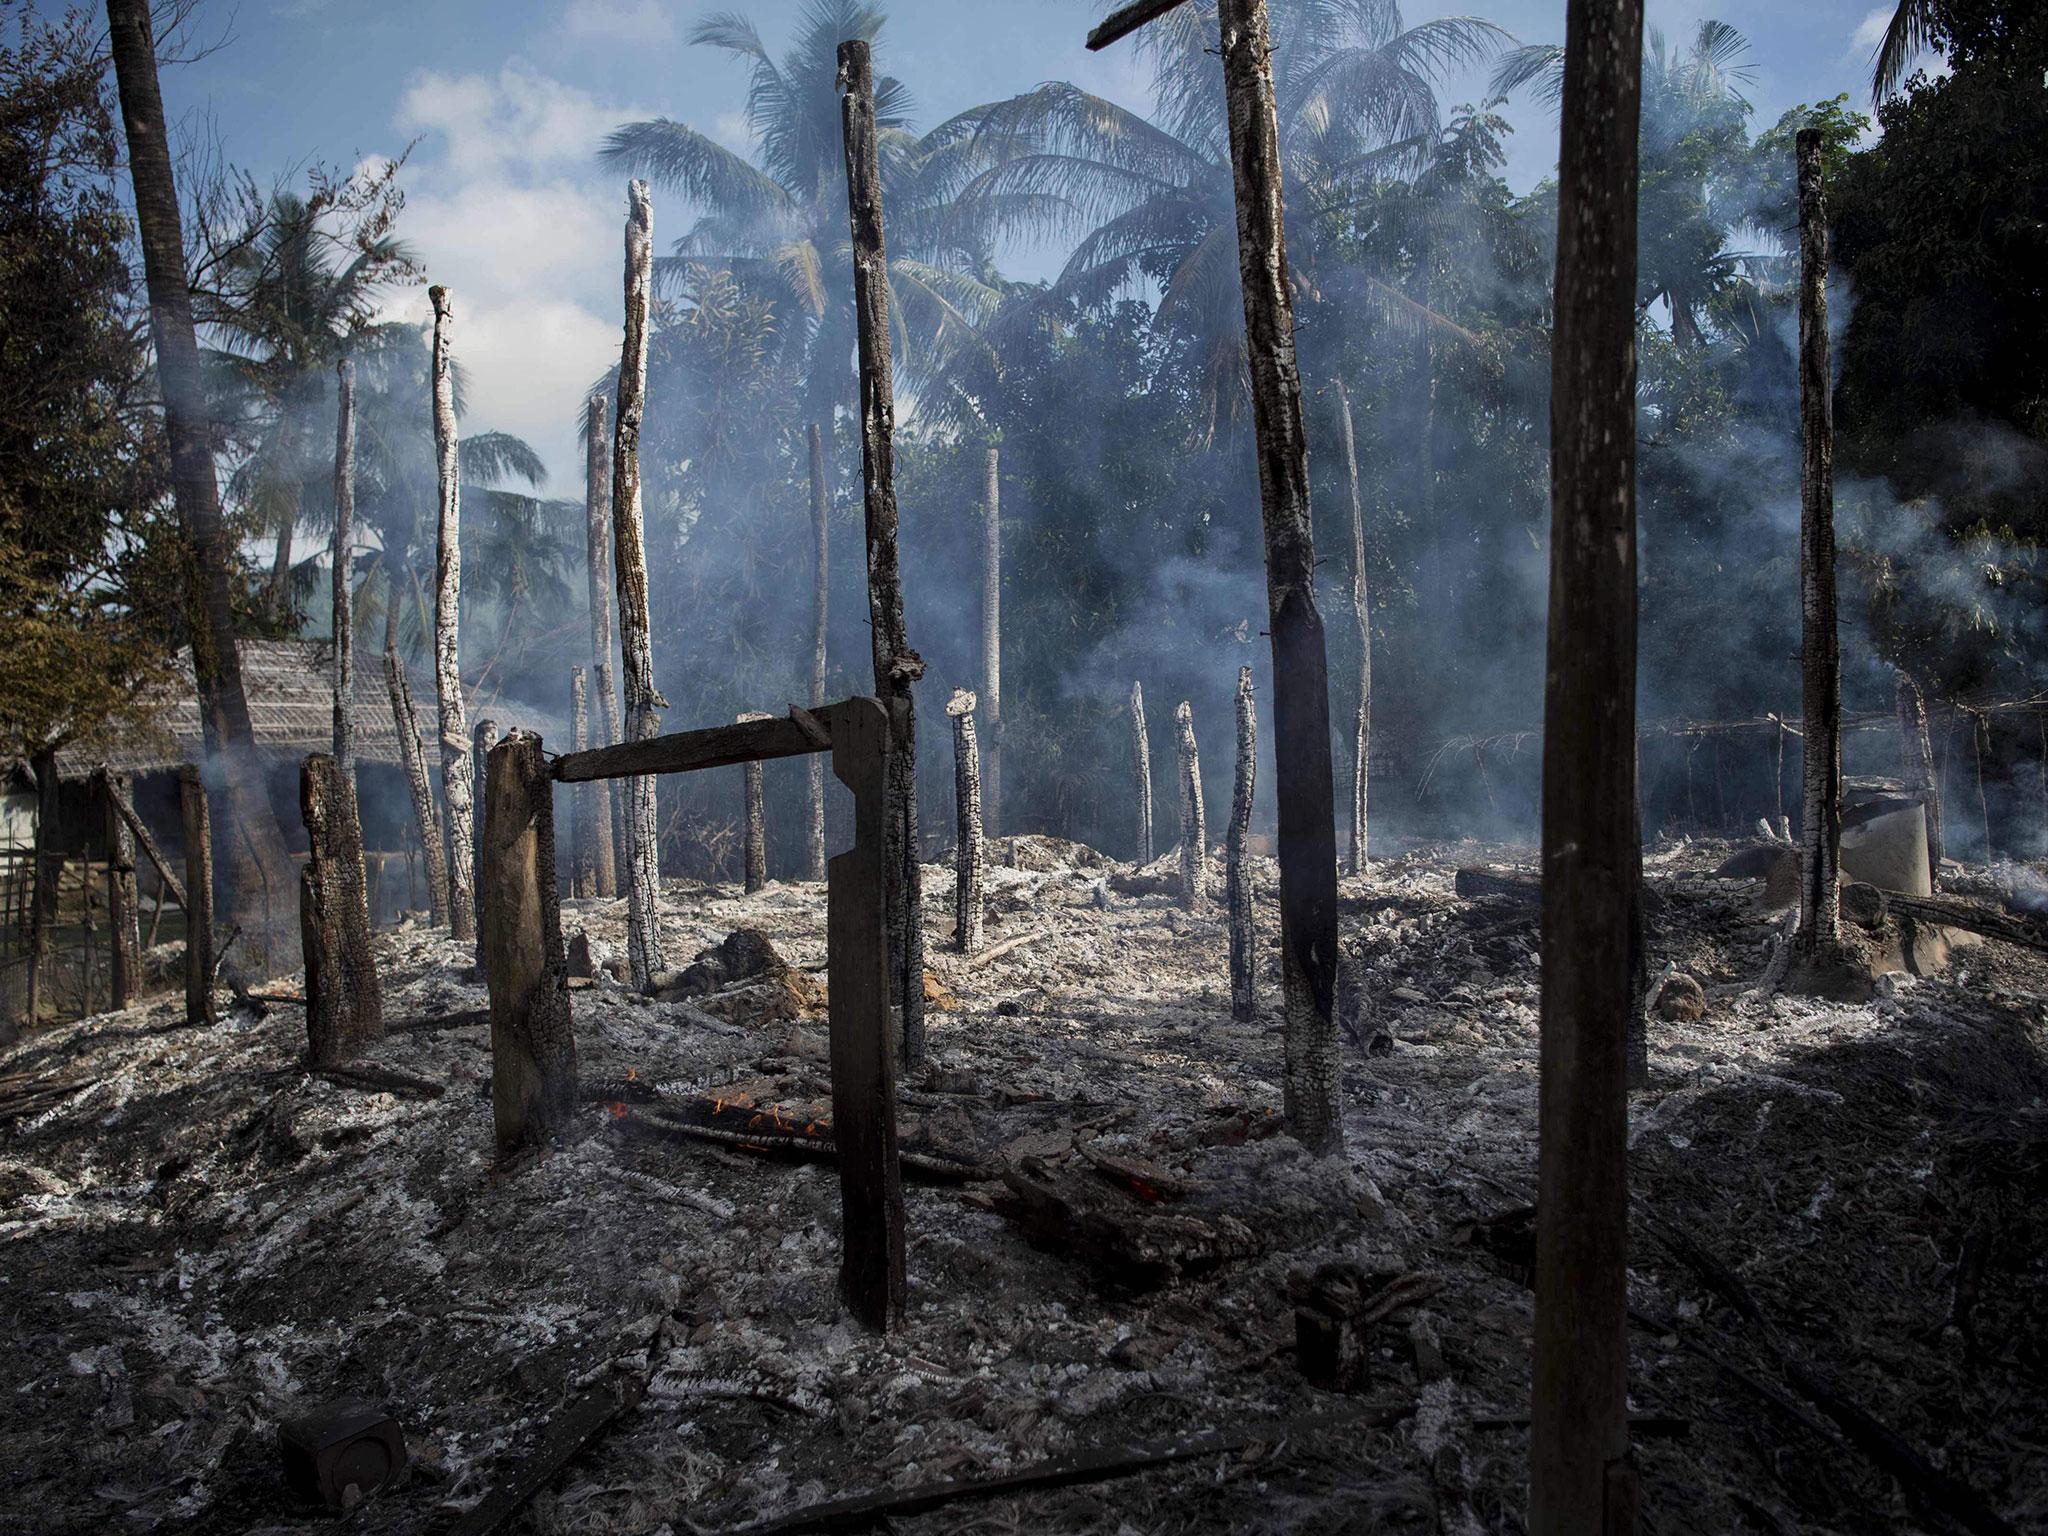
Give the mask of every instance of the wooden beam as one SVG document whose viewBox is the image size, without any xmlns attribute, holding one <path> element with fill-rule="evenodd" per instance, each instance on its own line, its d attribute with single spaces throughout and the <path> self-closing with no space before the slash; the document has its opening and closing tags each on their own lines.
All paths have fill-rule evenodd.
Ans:
<svg viewBox="0 0 2048 1536">
<path fill-rule="evenodd" d="M 769 759 L 806 755 L 830 743 L 816 743 L 805 726 L 794 718 L 769 718 L 659 736 L 562 756 L 554 761 L 552 775 L 559 782 L 571 783 L 718 768 Z M 829 710 L 816 715 L 821 722 L 831 716 Z"/>
<path fill-rule="evenodd" d="M 133 809 L 125 790 L 117 784 L 114 789 L 112 800 L 115 809 L 156 871 L 162 887 L 181 908 L 188 907 L 185 885 L 175 872 L 152 834 Z"/>
<path fill-rule="evenodd" d="M 215 965 L 213 926 L 212 853 L 208 797 L 199 767 L 187 764 L 178 771 L 187 870 L 186 887 L 186 1023 L 191 1026 L 217 1022 L 213 997 Z"/>
<path fill-rule="evenodd" d="M 1185 0 L 1133 0 L 1108 16 L 1087 35 L 1086 46 L 1090 51 L 1099 51 L 1177 8 Z"/>
</svg>

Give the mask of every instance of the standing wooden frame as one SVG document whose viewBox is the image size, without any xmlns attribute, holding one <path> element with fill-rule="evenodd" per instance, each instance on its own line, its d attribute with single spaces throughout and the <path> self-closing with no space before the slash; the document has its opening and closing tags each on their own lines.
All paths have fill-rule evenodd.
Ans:
<svg viewBox="0 0 2048 1536">
<path fill-rule="evenodd" d="M 793 706 L 787 718 L 766 717 L 570 754 L 553 763 L 552 780 L 571 784 L 719 768 L 830 751 L 834 775 L 854 793 L 854 845 L 827 863 L 832 1124 L 842 1186 L 842 1297 L 862 1325 L 883 1332 L 901 1320 L 905 1303 L 904 1218 L 896 1124 L 896 1063 L 890 1013 L 891 968 L 886 921 L 893 743 L 890 715 L 874 697 L 856 697 L 813 711 Z M 538 837 L 515 841 L 496 823 L 485 844 L 491 861 L 515 861 L 520 868 L 492 870 L 489 923 L 520 921 L 534 931 L 528 901 L 549 908 L 552 896 L 551 837 L 545 872 L 521 873 L 538 855 Z M 508 1023 L 531 1005 L 533 989 L 556 985 L 553 964 L 504 975 L 518 956 L 495 944 L 488 948 L 494 1037 L 502 1010 Z M 546 796 L 534 795 L 529 814 L 542 815 Z"/>
</svg>

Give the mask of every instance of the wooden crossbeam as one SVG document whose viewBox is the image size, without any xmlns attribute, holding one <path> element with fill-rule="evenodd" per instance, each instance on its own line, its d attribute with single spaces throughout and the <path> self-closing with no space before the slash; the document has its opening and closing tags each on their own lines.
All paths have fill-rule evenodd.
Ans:
<svg viewBox="0 0 2048 1536">
<path fill-rule="evenodd" d="M 1186 0 L 1133 0 L 1105 18 L 1087 37 L 1086 46 L 1090 51 L 1099 51 L 1175 9 Z"/>
<path fill-rule="evenodd" d="M 782 718 L 772 717 L 678 733 L 567 754 L 554 761 L 554 780 L 568 783 L 700 770 L 813 753 L 830 747 L 830 732 L 821 728 L 830 710 Z"/>
</svg>

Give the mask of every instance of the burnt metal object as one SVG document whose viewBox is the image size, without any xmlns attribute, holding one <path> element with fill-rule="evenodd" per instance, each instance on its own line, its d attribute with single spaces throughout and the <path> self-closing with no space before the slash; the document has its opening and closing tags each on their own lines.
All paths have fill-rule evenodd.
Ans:
<svg viewBox="0 0 2048 1536">
<path fill-rule="evenodd" d="M 375 1405 L 355 1398 L 328 1402 L 280 1425 L 279 1436 L 282 1465 L 287 1485 L 304 1500 L 341 1508 L 352 1502 L 345 1496 L 351 1485 L 363 1496 L 383 1486 L 407 1464 L 403 1432 L 394 1417 Z"/>
</svg>

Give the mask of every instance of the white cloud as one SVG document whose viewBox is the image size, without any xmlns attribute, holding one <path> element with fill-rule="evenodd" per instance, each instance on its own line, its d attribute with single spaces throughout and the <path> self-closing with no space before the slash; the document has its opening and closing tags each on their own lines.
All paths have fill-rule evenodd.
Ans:
<svg viewBox="0 0 2048 1536">
<path fill-rule="evenodd" d="M 1884 39 L 1895 9 L 1893 5 L 1879 5 L 1869 10 L 1855 28 L 1850 44 L 1850 52 L 1860 60 L 1867 61 L 1875 52 Z"/>
<path fill-rule="evenodd" d="M 675 35 L 672 20 L 658 0 L 569 0 L 561 15 L 558 27 L 567 39 L 578 42 L 625 42 L 644 47 L 672 42 Z"/>
</svg>

